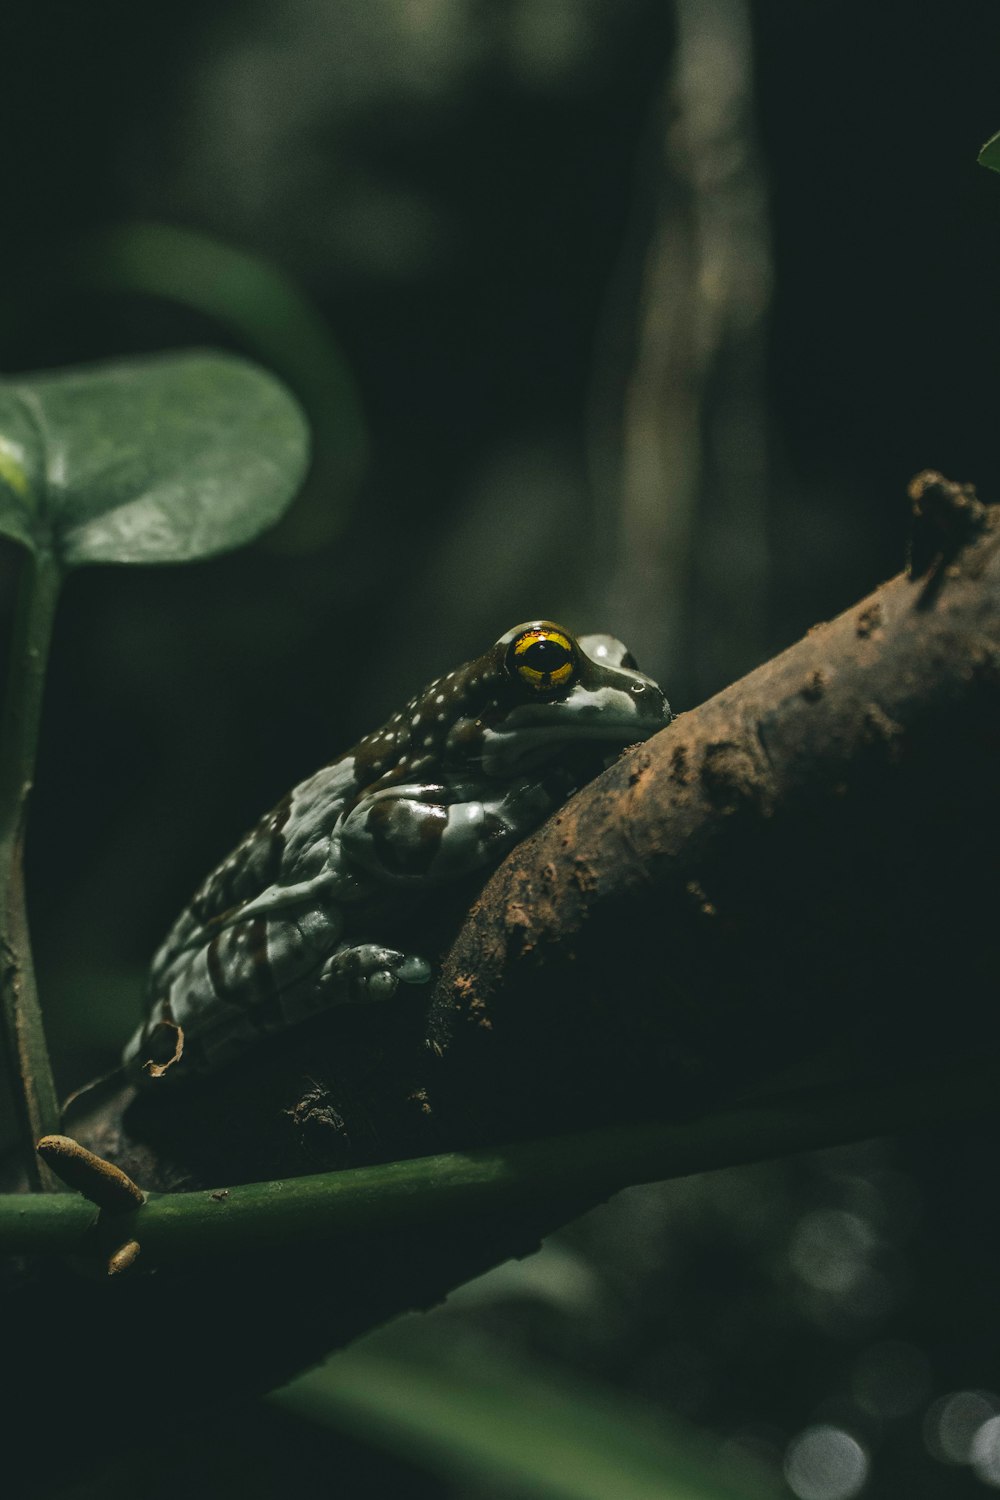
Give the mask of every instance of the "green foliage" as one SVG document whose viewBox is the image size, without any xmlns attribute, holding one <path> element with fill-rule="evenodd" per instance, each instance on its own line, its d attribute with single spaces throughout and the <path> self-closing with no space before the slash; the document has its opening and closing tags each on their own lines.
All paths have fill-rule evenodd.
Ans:
<svg viewBox="0 0 1000 1500">
<path fill-rule="evenodd" d="M 405 1318 L 355 1344 L 272 1396 L 271 1401 L 307 1421 L 341 1430 L 419 1461 L 452 1481 L 502 1484 L 504 1493 L 543 1500 L 758 1500 L 776 1500 L 780 1487 L 746 1454 L 724 1461 L 710 1438 L 594 1384 L 568 1377 L 535 1361 L 515 1360 L 503 1349 L 482 1338 L 456 1337 L 443 1316 Z"/>
<path fill-rule="evenodd" d="M 979 164 L 995 171 L 1000 171 L 1000 131 L 985 143 L 979 153 L 977 159 Z"/>
<path fill-rule="evenodd" d="M 0 531 L 33 549 L 53 554 L 63 569 L 99 562 L 176 562 L 206 557 L 245 543 L 276 522 L 299 486 L 307 458 L 307 431 L 296 403 L 271 376 L 238 358 L 205 352 L 107 364 L 61 373 L 26 376 L 0 385 Z"/>
</svg>

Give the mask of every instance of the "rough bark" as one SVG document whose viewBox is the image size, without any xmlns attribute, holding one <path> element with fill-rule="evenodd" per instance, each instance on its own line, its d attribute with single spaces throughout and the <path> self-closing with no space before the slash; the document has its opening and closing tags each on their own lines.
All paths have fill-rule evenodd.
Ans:
<svg viewBox="0 0 1000 1500">
<path fill-rule="evenodd" d="M 856 1075 L 915 1065 L 947 1045 L 979 1050 L 993 1040 L 992 999 L 1000 726 L 1000 524 L 966 491 L 926 477 L 914 492 L 919 514 L 913 577 L 901 576 L 623 758 L 513 853 L 489 882 L 454 942 L 426 1013 L 406 1004 L 331 1017 L 203 1089 L 97 1093 L 81 1102 L 70 1131 L 151 1188 L 257 1179 L 630 1120 L 681 1116 L 759 1089 L 782 1070 L 816 1057 Z M 295 1249 L 149 1277 L 130 1273 L 109 1287 L 55 1267 L 15 1276 L 4 1341 L 23 1383 L 45 1383 L 52 1351 L 37 1352 L 39 1319 L 57 1329 L 61 1353 L 84 1374 L 65 1426 L 81 1460 L 101 1451 L 100 1406 L 117 1410 L 122 1442 L 191 1411 L 267 1386 L 399 1309 L 427 1304 L 489 1263 L 529 1249 L 540 1235 L 586 1205 L 579 1200 L 546 1203 L 516 1218 L 406 1236 L 360 1236 L 324 1251 Z"/>
</svg>

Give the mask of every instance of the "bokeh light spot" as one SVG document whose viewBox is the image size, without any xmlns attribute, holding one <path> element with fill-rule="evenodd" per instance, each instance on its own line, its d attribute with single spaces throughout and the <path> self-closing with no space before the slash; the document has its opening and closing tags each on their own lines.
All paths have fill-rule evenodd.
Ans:
<svg viewBox="0 0 1000 1500">
<path fill-rule="evenodd" d="M 983 1482 L 1000 1489 L 1000 1416 L 995 1416 L 990 1418 L 975 1431 L 970 1447 L 970 1460 L 975 1476 Z"/>
<path fill-rule="evenodd" d="M 963 1390 L 944 1396 L 933 1402 L 925 1415 L 923 1429 L 925 1445 L 932 1456 L 943 1462 L 965 1464 L 971 1461 L 973 1441 L 978 1431 L 998 1412 L 997 1398 L 991 1393 L 973 1390 Z"/>
<path fill-rule="evenodd" d="M 830 1425 L 817 1425 L 807 1429 L 792 1440 L 786 1452 L 784 1469 L 786 1481 L 799 1500 L 850 1500 L 859 1493 L 867 1480 L 869 1469 L 868 1456 L 859 1442 L 843 1429 Z"/>
<path fill-rule="evenodd" d="M 875 1238 L 868 1223 L 858 1215 L 837 1209 L 824 1209 L 808 1213 L 801 1219 L 794 1234 L 789 1253 L 792 1267 L 804 1282 L 820 1291 L 841 1295 L 850 1292 L 863 1277 L 868 1267 L 868 1260 L 875 1244 Z"/>
</svg>

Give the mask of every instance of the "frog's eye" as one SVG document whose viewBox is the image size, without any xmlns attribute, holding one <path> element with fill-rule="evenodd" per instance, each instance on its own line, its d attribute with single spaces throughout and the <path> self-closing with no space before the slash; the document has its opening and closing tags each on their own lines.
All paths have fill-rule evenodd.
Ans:
<svg viewBox="0 0 1000 1500">
<path fill-rule="evenodd" d="M 577 653 L 573 641 L 561 631 L 552 627 L 536 626 L 518 635 L 508 648 L 507 667 L 511 674 L 539 694 L 552 692 L 569 687 L 574 679 L 577 671 Z"/>
</svg>

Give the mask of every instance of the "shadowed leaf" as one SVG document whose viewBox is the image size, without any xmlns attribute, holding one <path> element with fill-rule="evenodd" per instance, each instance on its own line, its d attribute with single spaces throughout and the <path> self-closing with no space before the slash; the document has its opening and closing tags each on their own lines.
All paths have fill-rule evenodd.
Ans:
<svg viewBox="0 0 1000 1500">
<path fill-rule="evenodd" d="M 301 1418 L 367 1439 L 452 1480 L 502 1484 L 504 1493 L 541 1500 L 760 1500 L 776 1500 L 783 1488 L 750 1454 L 722 1453 L 717 1439 L 605 1389 L 533 1362 L 517 1361 L 485 1338 L 457 1336 L 440 1316 L 405 1318 L 355 1344 L 268 1399 Z"/>
<path fill-rule="evenodd" d="M 979 164 L 995 171 L 1000 171 L 1000 131 L 984 144 L 979 153 L 977 159 Z"/>
<path fill-rule="evenodd" d="M 36 550 L 53 553 L 64 569 L 89 563 L 174 562 L 204 558 L 249 541 L 277 521 L 295 493 L 305 468 L 309 443 L 304 419 L 293 399 L 275 378 L 240 358 L 209 352 L 194 352 L 25 376 L 0 384 L 0 531 Z"/>
</svg>

